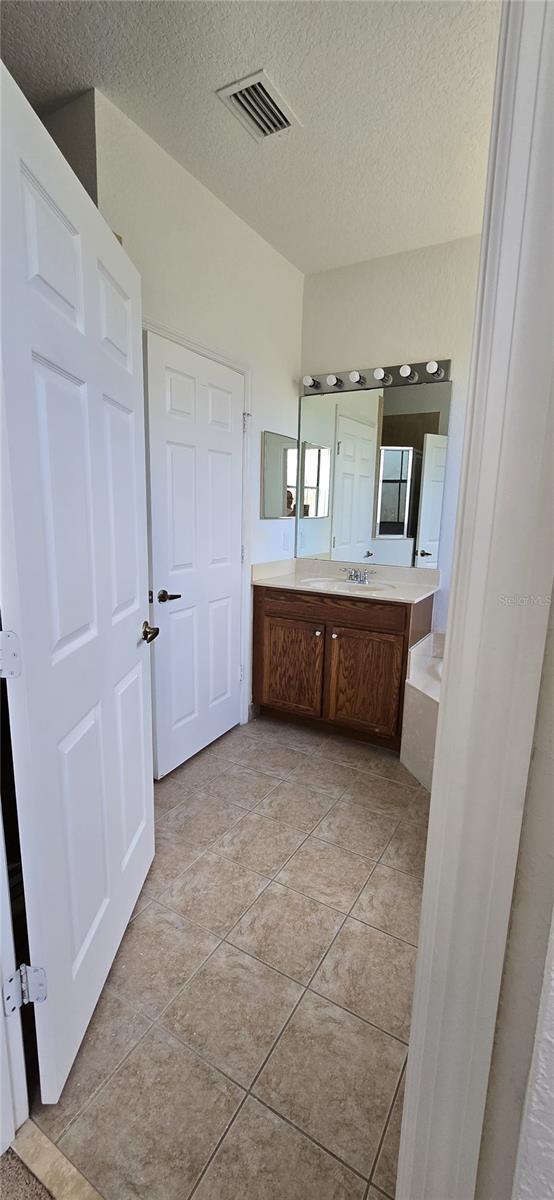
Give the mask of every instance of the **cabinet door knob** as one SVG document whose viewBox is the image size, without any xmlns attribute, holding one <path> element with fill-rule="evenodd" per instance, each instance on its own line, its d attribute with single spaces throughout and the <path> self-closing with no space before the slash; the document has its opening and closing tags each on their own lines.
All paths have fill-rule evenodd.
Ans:
<svg viewBox="0 0 554 1200">
<path fill-rule="evenodd" d="M 316 630 L 315 632 L 315 636 L 318 637 L 319 637 L 322 635 L 322 631 L 320 630 Z"/>
<path fill-rule="evenodd" d="M 335 640 L 337 639 L 339 635 L 336 633 L 332 633 L 332 639 Z"/>
</svg>

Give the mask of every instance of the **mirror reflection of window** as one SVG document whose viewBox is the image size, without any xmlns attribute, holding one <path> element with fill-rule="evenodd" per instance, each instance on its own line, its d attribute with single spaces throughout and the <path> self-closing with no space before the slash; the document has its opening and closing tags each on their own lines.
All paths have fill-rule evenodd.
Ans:
<svg viewBox="0 0 554 1200">
<path fill-rule="evenodd" d="M 298 452 L 296 446 L 293 448 L 286 448 L 285 453 L 285 509 L 283 515 L 290 516 L 296 516 L 297 478 Z"/>
<path fill-rule="evenodd" d="M 297 439 L 263 430 L 261 437 L 262 462 L 261 519 L 292 518 L 296 517 L 298 452 Z"/>
<path fill-rule="evenodd" d="M 303 516 L 312 518 L 325 517 L 329 515 L 330 474 L 331 468 L 331 452 L 329 447 L 323 447 L 315 446 L 304 443 L 303 448 Z"/>
</svg>

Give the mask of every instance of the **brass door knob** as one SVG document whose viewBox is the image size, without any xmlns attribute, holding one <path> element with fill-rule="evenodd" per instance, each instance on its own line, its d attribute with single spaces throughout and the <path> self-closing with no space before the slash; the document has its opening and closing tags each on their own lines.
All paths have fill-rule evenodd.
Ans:
<svg viewBox="0 0 554 1200">
<path fill-rule="evenodd" d="M 158 635 L 160 631 L 158 627 L 151 626 L 147 620 L 144 620 L 142 627 L 142 639 L 148 643 L 151 643 Z"/>
</svg>

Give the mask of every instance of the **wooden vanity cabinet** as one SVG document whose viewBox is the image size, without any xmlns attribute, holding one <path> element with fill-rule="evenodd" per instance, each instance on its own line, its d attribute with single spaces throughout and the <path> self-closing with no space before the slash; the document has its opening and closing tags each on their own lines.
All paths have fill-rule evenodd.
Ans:
<svg viewBox="0 0 554 1200">
<path fill-rule="evenodd" d="M 323 628 L 314 621 L 288 619 L 268 613 L 263 622 L 263 672 L 260 703 L 300 715 L 321 717 L 325 637 Z"/>
<path fill-rule="evenodd" d="M 372 732 L 383 737 L 393 738 L 397 731 L 403 680 L 402 675 L 404 640 L 402 635 L 332 625 L 328 633 L 328 685 L 326 689 L 324 716 L 329 720 L 366 732 Z"/>
<path fill-rule="evenodd" d="M 305 593 L 257 585 L 254 590 L 253 699 L 264 712 L 305 718 L 393 748 L 400 746 L 404 685 L 409 647 L 431 630 L 432 597 L 413 605 L 342 596 Z"/>
</svg>

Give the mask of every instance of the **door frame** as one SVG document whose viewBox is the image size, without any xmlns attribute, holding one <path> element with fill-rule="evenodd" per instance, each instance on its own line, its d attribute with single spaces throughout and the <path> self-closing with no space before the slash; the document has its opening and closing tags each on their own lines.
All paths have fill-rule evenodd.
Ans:
<svg viewBox="0 0 554 1200">
<path fill-rule="evenodd" d="M 502 12 L 480 268 L 455 549 L 455 562 L 435 757 L 429 835 L 397 1185 L 397 1200 L 467 1200 L 474 1195 L 490 1066 L 546 636 L 554 562 L 549 526 L 550 462 L 549 454 L 552 303 L 547 246 L 550 228 L 549 195 L 548 23 L 554 23 L 554 9 L 544 0 L 505 3 Z"/>
<path fill-rule="evenodd" d="M 242 377 L 244 389 L 243 409 L 242 478 L 241 538 L 243 553 L 241 567 L 240 633 L 241 657 L 240 706 L 240 724 L 248 722 L 251 701 L 252 657 L 252 646 L 249 634 L 252 624 L 250 529 L 251 504 L 248 484 L 252 459 L 251 400 L 251 369 L 244 364 L 213 348 L 149 318 L 143 314 L 143 333 L 151 333 L 165 338 L 201 356 L 231 369 Z M 148 505 L 149 565 L 151 571 L 151 554 L 152 540 L 149 465 L 147 453 L 146 472 Z M 148 379 L 145 371 L 146 440 L 148 449 L 149 430 L 148 423 Z"/>
</svg>

